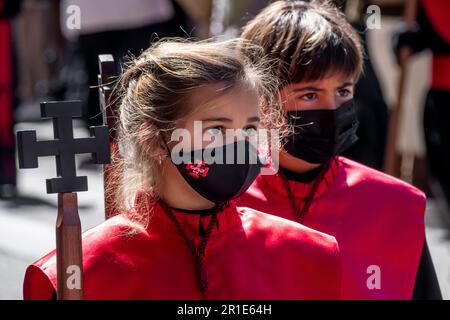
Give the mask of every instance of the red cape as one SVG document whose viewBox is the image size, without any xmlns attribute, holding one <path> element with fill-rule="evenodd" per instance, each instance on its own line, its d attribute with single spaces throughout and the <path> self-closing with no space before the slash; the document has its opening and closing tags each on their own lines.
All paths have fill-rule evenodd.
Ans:
<svg viewBox="0 0 450 320">
<path fill-rule="evenodd" d="M 248 209 L 239 209 L 233 204 L 218 215 L 218 226 L 214 228 L 205 252 L 205 264 L 209 285 L 206 291 L 206 299 L 339 299 L 341 270 L 338 247 L 334 238 L 287 220 Z M 159 206 L 155 204 L 149 227 L 145 229 L 132 223 L 124 215 L 116 216 L 83 234 L 84 293 L 85 299 L 202 299 L 193 257 L 185 242 L 176 231 L 174 226 Z M 24 299 L 49 299 L 56 285 L 56 253 L 51 252 L 27 268 L 24 284 Z M 205 226 L 211 217 L 202 218 L 198 215 L 175 212 L 175 216 L 190 237 L 198 242 L 200 238 L 198 234 L 200 218 Z M 129 235 L 131 230 L 135 231 L 135 235 Z"/>
<path fill-rule="evenodd" d="M 448 16 L 450 13 L 450 0 L 422 0 L 422 5 L 433 28 L 440 37 L 450 45 L 450 20 Z M 450 55 L 447 54 L 443 55 L 434 54 L 432 61 L 432 88 L 450 91 Z"/>
<path fill-rule="evenodd" d="M 13 83 L 12 62 L 11 35 L 11 27 L 9 21 L 0 19 L 0 146 L 10 146 L 14 143 L 12 137 L 12 126 L 13 128 L 12 119 L 13 106 L 12 104 L 13 100 L 12 96 L 13 92 L 12 83 Z"/>
<path fill-rule="evenodd" d="M 421 191 L 397 179 L 345 158 L 338 157 L 337 162 L 333 162 L 319 187 L 315 198 L 303 223 L 310 228 L 335 236 L 339 243 L 342 261 L 342 299 L 411 299 L 424 239 L 424 222 L 425 196 Z M 295 216 L 279 174 L 272 176 L 260 176 L 250 188 L 239 200 L 238 204 L 290 219 L 295 221 Z M 299 204 L 309 192 L 311 185 L 289 181 Z M 373 278 L 368 279 L 375 271 L 367 268 L 374 265 L 380 268 L 381 289 L 369 289 L 366 282 L 373 284 Z"/>
<path fill-rule="evenodd" d="M 446 0 L 422 0 L 422 5 L 433 27 L 440 36 L 448 43 L 450 43 L 450 22 L 449 18 L 450 10 L 450 1 Z"/>
</svg>

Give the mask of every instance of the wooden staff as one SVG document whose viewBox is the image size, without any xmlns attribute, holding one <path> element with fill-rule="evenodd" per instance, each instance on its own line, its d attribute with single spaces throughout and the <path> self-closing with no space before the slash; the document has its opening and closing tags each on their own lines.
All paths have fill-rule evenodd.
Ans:
<svg viewBox="0 0 450 320">
<path fill-rule="evenodd" d="M 400 69 L 398 87 L 398 94 L 396 103 L 390 114 L 388 134 L 386 147 L 384 168 L 385 172 L 396 177 L 400 177 L 400 170 L 402 159 L 402 155 L 397 152 L 397 142 L 399 134 L 399 125 L 403 107 L 403 100 L 405 88 L 405 84 L 407 77 L 407 63 L 411 55 L 411 50 L 407 47 L 401 47 L 399 54 L 399 65 Z M 413 30 L 417 13 L 417 0 L 408 0 L 405 5 L 404 14 L 404 19 L 407 30 Z"/>
<path fill-rule="evenodd" d="M 41 103 L 41 114 L 43 118 L 53 118 L 53 125 L 55 140 L 43 141 L 36 141 L 36 131 L 32 130 L 17 132 L 19 168 L 38 168 L 38 158 L 42 156 L 55 156 L 58 178 L 46 179 L 47 187 L 47 193 L 58 193 L 58 212 L 56 226 L 57 290 L 57 298 L 63 300 L 76 300 L 83 299 L 83 276 L 81 226 L 78 212 L 76 192 L 87 191 L 87 176 L 77 176 L 76 170 L 75 155 L 82 153 L 92 153 L 94 162 L 100 164 L 108 163 L 110 159 L 109 143 L 108 139 L 109 131 L 107 126 L 90 127 L 91 137 L 75 139 L 73 133 L 72 117 L 81 117 L 82 113 L 81 103 L 77 101 L 65 101 L 61 102 L 49 102 Z"/>
<path fill-rule="evenodd" d="M 56 226 L 57 275 L 58 283 L 57 291 L 59 300 L 79 300 L 83 299 L 83 283 L 82 271 L 80 268 L 82 265 L 81 225 L 78 212 L 77 197 L 77 193 L 58 193 L 58 212 Z"/>
<path fill-rule="evenodd" d="M 103 124 L 107 125 L 111 128 L 109 137 L 110 151 L 118 158 L 118 147 L 116 141 L 116 136 L 115 125 L 117 117 L 117 98 L 114 92 L 114 87 L 118 74 L 115 62 L 113 56 L 109 54 L 98 55 L 99 69 L 98 81 L 100 110 L 101 110 L 103 117 Z M 104 193 L 105 215 L 105 220 L 114 215 L 114 198 L 116 191 L 114 185 L 110 184 L 110 176 L 112 172 L 112 166 L 108 164 L 103 165 L 104 181 Z"/>
</svg>

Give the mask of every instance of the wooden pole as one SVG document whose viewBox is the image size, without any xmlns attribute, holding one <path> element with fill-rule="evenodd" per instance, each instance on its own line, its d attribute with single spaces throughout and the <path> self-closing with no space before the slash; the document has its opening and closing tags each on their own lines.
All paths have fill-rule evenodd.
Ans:
<svg viewBox="0 0 450 320">
<path fill-rule="evenodd" d="M 109 54 L 103 54 L 98 56 L 99 70 L 98 80 L 99 90 L 99 102 L 103 117 L 103 124 L 109 126 L 110 130 L 109 140 L 111 153 L 112 154 L 117 157 L 118 155 L 118 150 L 116 141 L 115 126 L 117 110 L 117 100 L 114 94 L 114 85 L 118 74 L 115 62 L 113 56 Z M 103 165 L 104 187 L 105 220 L 114 215 L 114 205 L 113 201 L 116 191 L 114 187 L 109 184 L 112 171 L 112 166 L 108 164 Z"/>
<path fill-rule="evenodd" d="M 408 69 L 407 68 L 408 61 L 411 55 L 410 49 L 406 47 L 400 48 L 399 57 L 399 63 L 400 71 L 398 83 L 398 94 L 396 103 L 390 114 L 388 133 L 385 156 L 385 172 L 396 177 L 400 177 L 400 171 L 402 159 L 402 155 L 397 150 L 397 142 L 399 134 L 400 115 L 401 117 L 404 102 L 403 100 Z M 405 23 L 408 30 L 413 30 L 417 11 L 417 0 L 407 0 L 405 5 L 404 16 Z"/>
<path fill-rule="evenodd" d="M 56 226 L 57 269 L 57 285 L 58 283 L 57 294 L 58 300 L 83 300 L 83 273 L 82 254 L 81 225 L 77 207 L 77 193 L 58 193 L 58 212 Z"/>
</svg>

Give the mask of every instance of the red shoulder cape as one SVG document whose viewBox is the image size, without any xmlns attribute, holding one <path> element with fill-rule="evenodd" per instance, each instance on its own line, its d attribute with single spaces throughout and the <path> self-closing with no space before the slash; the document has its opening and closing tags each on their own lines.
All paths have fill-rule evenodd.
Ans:
<svg viewBox="0 0 450 320">
<path fill-rule="evenodd" d="M 423 244 L 425 231 L 424 222 L 425 198 L 423 193 L 410 185 L 392 177 L 345 158 L 338 157 L 337 162 L 332 164 L 319 187 L 315 198 L 303 223 L 310 228 L 335 236 L 340 246 L 343 270 L 342 285 L 342 299 L 411 299 Z M 279 175 L 269 176 L 260 176 L 250 188 L 238 201 L 239 205 L 246 206 L 295 221 L 295 216 L 281 179 Z M 292 182 L 290 184 L 296 195 L 298 203 L 302 203 L 312 185 Z M 380 288 L 376 288 L 376 279 L 380 280 Z M 379 275 L 379 278 L 370 277 Z"/>
<path fill-rule="evenodd" d="M 205 299 L 339 299 L 341 270 L 338 246 L 334 238 L 287 220 L 248 209 L 239 209 L 232 205 L 217 215 L 218 223 L 212 233 L 206 249 L 204 265 L 206 269 L 209 285 L 205 292 Z M 83 234 L 84 295 L 86 299 L 201 299 L 194 259 L 189 248 L 159 206 L 155 205 L 149 225 L 146 229 L 131 223 L 123 216 L 116 216 Z M 56 264 L 55 253 L 51 252 L 27 268 L 24 284 L 24 299 L 49 299 L 56 285 Z M 189 236 L 199 242 L 199 223 L 208 223 L 210 217 L 201 218 L 199 215 L 175 212 L 175 216 Z"/>
<path fill-rule="evenodd" d="M 440 36 L 448 43 L 450 43 L 450 21 L 448 17 L 450 10 L 450 1 L 446 0 L 421 0 L 425 11 L 433 27 Z"/>
</svg>

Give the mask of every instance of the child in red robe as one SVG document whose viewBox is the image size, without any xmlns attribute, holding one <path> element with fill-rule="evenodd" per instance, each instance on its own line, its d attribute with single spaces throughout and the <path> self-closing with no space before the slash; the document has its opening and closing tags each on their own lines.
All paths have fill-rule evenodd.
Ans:
<svg viewBox="0 0 450 320">
<path fill-rule="evenodd" d="M 277 62 L 272 67 L 283 82 L 280 86 L 279 95 L 292 132 L 285 140 L 279 156 L 280 170 L 273 176 L 268 175 L 260 176 L 239 200 L 239 204 L 289 219 L 336 237 L 339 243 L 343 261 L 342 299 L 412 299 L 422 251 L 425 261 L 429 256 L 426 246 L 424 221 L 425 197 L 423 193 L 412 186 L 392 177 L 340 156 L 342 152 L 357 140 L 355 133 L 358 123 L 352 98 L 354 85 L 361 73 L 363 55 L 359 37 L 336 7 L 322 2 L 277 1 L 266 8 L 243 28 L 242 38 L 262 47 L 268 57 Z M 432 278 L 436 284 L 435 272 L 431 269 Z"/>
<path fill-rule="evenodd" d="M 238 209 L 232 200 L 246 190 L 260 172 L 262 161 L 250 162 L 250 156 L 255 156 L 257 148 L 245 137 L 226 144 L 219 142 L 230 128 L 249 135 L 259 129 L 260 123 L 277 122 L 259 110 L 267 102 L 272 81 L 268 74 L 248 64 L 234 43 L 183 43 L 164 41 L 154 45 L 129 65 L 121 78 L 122 99 L 119 112 L 118 135 L 121 157 L 114 165 L 113 181 L 117 182 L 116 209 L 128 203 L 129 195 L 134 195 L 133 206 L 83 234 L 83 266 L 84 298 L 89 299 L 335 299 L 339 297 L 341 267 L 338 247 L 334 238 L 296 223 L 251 209 Z M 26 272 L 24 286 L 24 299 L 50 299 L 56 288 L 56 257 L 54 251 L 30 265 Z M 206 154 L 225 154 L 242 149 L 246 162 L 231 163 L 209 162 L 205 160 Z M 195 135 L 198 128 L 200 132 L 200 141 Z"/>
</svg>

